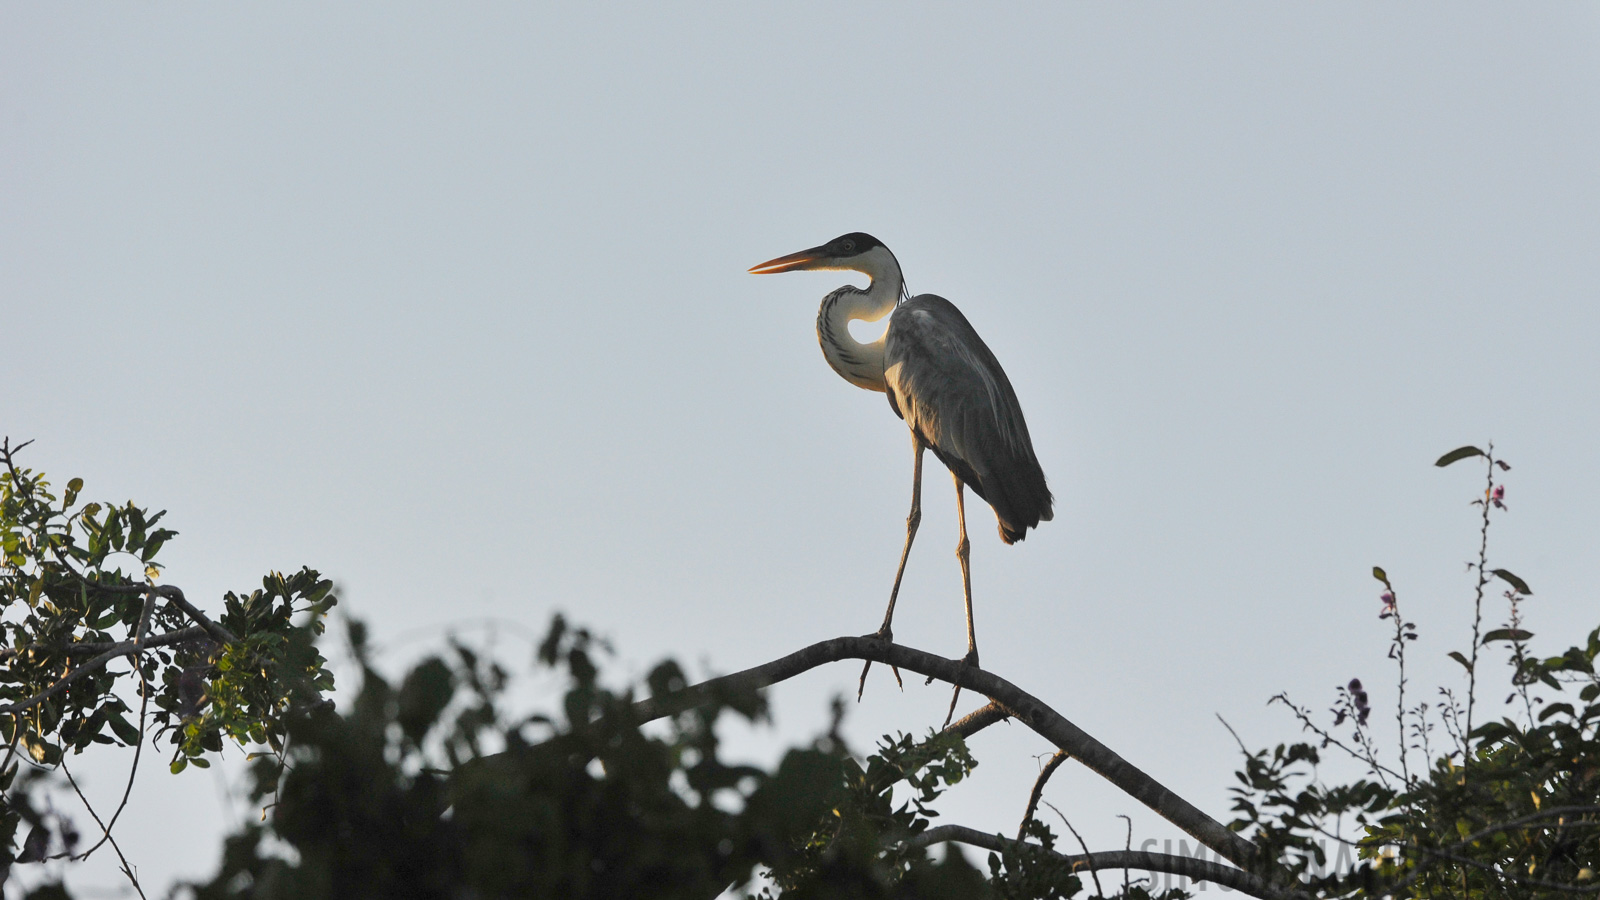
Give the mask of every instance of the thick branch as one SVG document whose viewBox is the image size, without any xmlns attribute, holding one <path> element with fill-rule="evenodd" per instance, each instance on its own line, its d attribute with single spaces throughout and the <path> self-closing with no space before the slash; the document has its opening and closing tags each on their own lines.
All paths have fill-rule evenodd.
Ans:
<svg viewBox="0 0 1600 900">
<path fill-rule="evenodd" d="M 929 829 L 908 840 L 905 846 L 913 848 L 925 847 L 935 843 L 958 842 L 994 851 L 1024 850 L 1056 856 L 1077 871 L 1129 868 L 1178 875 L 1192 880 L 1212 882 L 1264 900 L 1281 900 L 1302 895 L 1277 891 L 1261 878 L 1246 871 L 1207 860 L 1184 856 L 1127 850 L 1074 855 L 1059 854 L 1035 844 L 1020 842 L 959 825 L 944 825 Z"/>
<path fill-rule="evenodd" d="M 69 672 L 49 687 L 27 699 L 0 706 L 0 715 L 13 714 L 27 710 L 57 694 L 84 676 L 101 669 L 112 660 L 140 648 L 137 641 L 124 641 Z"/>
<path fill-rule="evenodd" d="M 992 700 L 987 704 L 946 727 L 943 732 L 960 734 L 964 740 L 991 725 L 1012 717 L 1012 713 L 996 701 Z"/>
<path fill-rule="evenodd" d="M 151 648 L 176 644 L 207 637 L 207 631 L 198 624 L 148 637 L 143 643 L 144 647 Z M 75 655 L 105 651 L 117 646 L 118 642 L 81 642 L 67 645 L 59 649 L 68 654 Z M 119 642 L 125 645 L 129 642 Z"/>
<path fill-rule="evenodd" d="M 850 636 L 823 641 L 751 669 L 707 681 L 663 697 L 654 697 L 635 703 L 634 712 L 642 722 L 673 715 L 731 691 L 761 689 L 830 662 L 852 659 L 870 660 L 913 671 L 988 696 L 1043 737 L 1228 860 L 1246 868 L 1256 863 L 1256 847 L 1159 783 L 1029 693 L 990 672 L 915 649 L 869 637 Z"/>
<path fill-rule="evenodd" d="M 99 652 L 97 656 L 67 672 L 63 677 L 35 695 L 0 707 L 0 715 L 16 714 L 31 708 L 58 694 L 85 676 L 101 670 L 114 659 L 154 647 L 168 645 L 208 635 L 224 643 L 238 640 L 227 629 L 213 622 L 184 599 L 181 590 L 172 586 L 153 587 L 139 586 L 140 591 L 147 591 L 147 601 L 142 611 L 135 639 L 113 643 L 82 643 L 61 648 L 68 654 Z M 153 601 L 155 593 L 168 598 L 199 624 L 152 637 L 146 636 L 154 606 Z M 0 658 L 0 662 L 16 654 L 12 652 Z"/>
<path fill-rule="evenodd" d="M 8 648 L 0 651 L 0 663 L 7 662 L 22 652 L 44 650 L 73 655 L 98 654 L 120 646 L 129 646 L 131 642 L 77 642 L 59 646 L 40 644 L 29 644 L 20 651 Z M 145 640 L 143 646 L 147 648 L 160 647 L 206 637 L 208 633 L 201 626 L 195 625 L 156 635 Z"/>
<path fill-rule="evenodd" d="M 181 589 L 172 585 L 153 586 L 155 592 L 172 602 L 193 621 L 220 643 L 236 643 L 237 639 L 230 630 L 212 620 L 187 600 Z M 117 593 L 141 593 L 152 589 L 152 586 L 138 584 L 108 585 L 91 580 L 72 570 L 68 567 L 70 571 L 88 585 L 99 590 Z"/>
</svg>

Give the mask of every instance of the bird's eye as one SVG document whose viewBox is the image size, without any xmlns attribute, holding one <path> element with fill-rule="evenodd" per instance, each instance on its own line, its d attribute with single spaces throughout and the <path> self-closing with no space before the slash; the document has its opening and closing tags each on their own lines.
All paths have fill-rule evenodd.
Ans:
<svg viewBox="0 0 1600 900">
<path fill-rule="evenodd" d="M 852 240 L 845 240 L 840 243 L 840 249 L 845 253 L 853 253 L 855 249 L 855 242 Z"/>
</svg>

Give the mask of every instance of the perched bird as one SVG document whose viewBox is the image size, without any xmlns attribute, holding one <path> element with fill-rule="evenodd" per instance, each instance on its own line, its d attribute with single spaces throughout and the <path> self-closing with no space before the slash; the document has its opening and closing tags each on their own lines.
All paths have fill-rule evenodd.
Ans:
<svg viewBox="0 0 1600 900">
<path fill-rule="evenodd" d="M 872 236 L 860 232 L 843 235 L 823 245 L 764 262 L 748 270 L 754 275 L 807 270 L 848 270 L 867 274 L 871 282 L 865 290 L 847 284 L 824 297 L 817 317 L 817 335 L 826 360 L 841 377 L 859 387 L 886 393 L 891 407 L 910 429 L 914 455 L 912 496 L 905 543 L 878 638 L 892 642 L 891 622 L 906 562 L 920 519 L 920 489 L 923 450 L 930 449 L 950 469 L 955 484 L 960 535 L 956 551 L 961 566 L 969 649 L 962 662 L 976 667 L 979 661 L 973 619 L 963 488 L 969 486 L 993 508 L 1004 543 L 1022 541 L 1028 529 L 1052 518 L 1053 499 L 1033 449 L 1020 404 L 1000 364 L 959 310 L 947 300 L 929 293 L 907 298 L 900 266 L 888 248 Z M 867 344 L 854 339 L 847 328 L 850 320 L 878 321 L 887 316 L 891 319 L 883 337 Z M 862 688 L 871 661 L 861 673 Z"/>
</svg>

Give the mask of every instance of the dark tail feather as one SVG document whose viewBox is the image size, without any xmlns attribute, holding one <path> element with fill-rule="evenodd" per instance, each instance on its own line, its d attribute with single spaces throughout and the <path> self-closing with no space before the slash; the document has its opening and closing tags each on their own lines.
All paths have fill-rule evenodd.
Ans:
<svg viewBox="0 0 1600 900">
<path fill-rule="evenodd" d="M 998 522 L 1000 536 L 1007 545 L 1025 539 L 1027 530 L 1053 518 L 1053 498 L 1047 486 L 1041 469 L 1035 463 L 1011 473 L 1009 477 L 991 477 L 980 492 L 994 509 Z"/>
<path fill-rule="evenodd" d="M 992 507 L 998 520 L 1000 536 L 1005 543 L 1011 544 L 1024 539 L 1027 530 L 1053 518 L 1053 498 L 1037 461 L 1031 458 L 1007 460 L 1000 468 L 1005 473 L 981 477 L 967 462 L 945 453 L 923 437 L 924 441 L 946 467 Z"/>
</svg>

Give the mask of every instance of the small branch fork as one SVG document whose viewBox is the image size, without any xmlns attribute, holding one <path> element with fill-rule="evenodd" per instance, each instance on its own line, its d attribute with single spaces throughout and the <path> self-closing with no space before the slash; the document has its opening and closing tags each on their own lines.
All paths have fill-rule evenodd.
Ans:
<svg viewBox="0 0 1600 900">
<path fill-rule="evenodd" d="M 188 602 L 180 588 L 173 586 L 137 585 L 101 585 L 84 578 L 80 573 L 79 578 L 95 588 L 118 593 L 143 593 L 145 597 L 134 638 L 128 641 L 83 643 L 60 648 L 69 655 L 97 653 L 92 659 L 74 668 L 49 687 L 27 699 L 0 706 L 0 715 L 17 715 L 55 696 L 80 679 L 102 669 L 112 660 L 124 656 L 136 658 L 146 650 L 206 637 L 225 643 L 238 640 L 229 630 L 211 620 Z M 84 852 L 72 856 L 76 860 L 86 859 L 108 841 L 118 856 L 122 871 L 141 898 L 145 896 L 134 870 L 112 835 L 112 829 L 127 805 L 140 762 L 148 718 L 149 686 L 136 661 L 133 668 L 140 678 L 139 737 L 124 790 L 116 809 L 109 820 L 103 820 L 83 793 L 62 759 L 62 770 L 72 788 L 102 831 L 102 838 Z M 185 612 L 196 624 L 152 637 L 149 633 L 159 597 L 165 598 Z M 9 660 L 17 654 L 8 649 L 0 657 L 0 661 Z"/>
<path fill-rule="evenodd" d="M 211 620 L 186 600 L 181 590 L 174 586 L 149 586 L 141 585 L 107 586 L 88 582 L 96 588 L 120 593 L 146 593 L 147 598 L 137 639 L 111 643 L 81 643 L 59 648 L 68 654 L 99 653 L 89 661 L 74 668 L 44 690 L 28 698 L 0 706 L 0 715 L 13 715 L 27 710 L 58 694 L 79 679 L 102 669 L 113 660 L 124 655 L 134 655 L 146 649 L 173 644 L 208 636 L 224 644 L 238 641 L 231 631 Z M 170 600 L 198 624 L 152 637 L 146 637 L 157 595 Z M 0 662 L 10 659 L 16 652 L 7 650 L 0 658 Z"/>
</svg>

